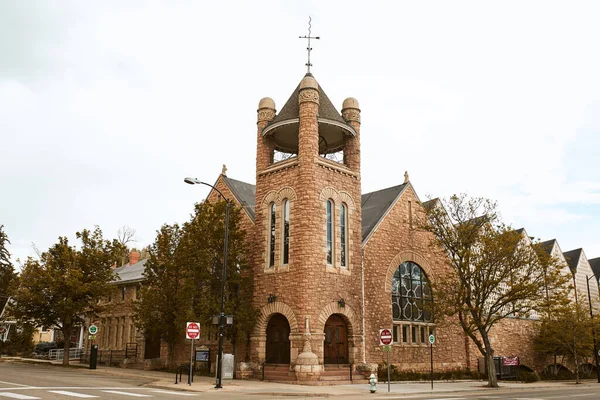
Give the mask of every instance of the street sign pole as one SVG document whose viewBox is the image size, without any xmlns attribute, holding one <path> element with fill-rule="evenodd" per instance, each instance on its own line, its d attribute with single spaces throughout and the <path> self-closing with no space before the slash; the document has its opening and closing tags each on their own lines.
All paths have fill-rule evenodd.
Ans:
<svg viewBox="0 0 600 400">
<path fill-rule="evenodd" d="M 388 348 L 387 355 L 387 372 L 388 390 L 388 394 L 390 391 L 390 369 L 389 358 L 389 354 L 390 352 Z"/>
<path fill-rule="evenodd" d="M 433 345 L 435 341 L 435 337 L 432 333 L 429 337 L 430 347 L 430 366 L 431 386 L 431 390 L 433 390 Z"/>
<path fill-rule="evenodd" d="M 190 361 L 189 373 L 188 380 L 188 385 L 191 386 L 192 376 L 193 361 L 194 345 L 194 340 L 192 337 L 191 342 Z"/>
</svg>

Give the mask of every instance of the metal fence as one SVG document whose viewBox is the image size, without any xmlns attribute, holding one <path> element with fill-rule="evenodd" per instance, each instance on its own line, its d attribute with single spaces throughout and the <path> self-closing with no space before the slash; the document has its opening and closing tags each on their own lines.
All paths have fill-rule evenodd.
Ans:
<svg viewBox="0 0 600 400">
<path fill-rule="evenodd" d="M 51 360 L 63 360 L 64 358 L 64 349 L 51 349 L 48 354 L 48 358 Z M 70 360 L 76 359 L 80 358 L 83 351 L 83 349 L 81 348 L 70 348 L 69 351 L 68 356 Z"/>
<path fill-rule="evenodd" d="M 126 350 L 98 350 L 97 359 L 97 364 L 109 366 L 119 366 L 124 359 L 137 358 L 138 352 L 138 348 L 137 343 L 126 343 Z M 90 351 L 82 351 L 79 359 L 80 363 L 86 364 L 89 363 Z"/>
</svg>

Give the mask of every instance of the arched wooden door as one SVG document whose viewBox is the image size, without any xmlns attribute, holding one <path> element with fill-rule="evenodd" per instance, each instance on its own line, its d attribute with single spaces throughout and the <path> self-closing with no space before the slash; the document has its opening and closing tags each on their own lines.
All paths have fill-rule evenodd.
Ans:
<svg viewBox="0 0 600 400">
<path fill-rule="evenodd" d="M 344 364 L 348 363 L 348 347 L 347 326 L 343 318 L 337 314 L 332 314 L 326 322 L 324 330 L 325 337 L 324 342 L 324 364 Z"/>
<path fill-rule="evenodd" d="M 268 322 L 266 334 L 266 363 L 283 364 L 290 364 L 290 343 L 289 339 L 290 331 L 290 327 L 286 317 L 281 314 L 274 314 Z"/>
</svg>

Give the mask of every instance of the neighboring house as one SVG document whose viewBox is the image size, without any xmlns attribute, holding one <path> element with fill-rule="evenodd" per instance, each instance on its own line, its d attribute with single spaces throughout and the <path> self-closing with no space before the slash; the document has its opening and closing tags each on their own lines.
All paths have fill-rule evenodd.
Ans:
<svg viewBox="0 0 600 400">
<path fill-rule="evenodd" d="M 596 299 L 598 299 L 599 293 L 598 285 L 596 283 L 595 285 L 594 272 L 582 248 L 577 249 L 565 252 L 563 254 L 573 275 L 573 284 L 575 288 L 576 299 L 579 303 L 584 304 L 589 307 L 587 288 L 589 280 L 593 281 L 589 286 L 592 303 L 595 309 L 600 309 Z"/>
<path fill-rule="evenodd" d="M 115 359 L 122 360 L 127 352 L 127 356 L 136 360 L 141 360 L 145 358 L 160 358 L 160 343 L 154 345 L 150 344 L 146 345 L 143 333 L 135 327 L 133 319 L 133 303 L 137 298 L 140 285 L 143 281 L 143 275 L 147 259 L 140 260 L 140 252 L 132 251 L 129 256 L 129 263 L 113 270 L 117 278 L 112 281 L 109 293 L 102 301 L 106 303 L 108 309 L 92 321 L 88 321 L 88 328 L 92 323 L 98 327 L 96 336 L 88 335 L 85 341 L 85 345 L 88 349 L 92 341 L 99 346 L 100 351 L 114 351 Z M 149 351 L 153 354 L 144 354 Z"/>
</svg>

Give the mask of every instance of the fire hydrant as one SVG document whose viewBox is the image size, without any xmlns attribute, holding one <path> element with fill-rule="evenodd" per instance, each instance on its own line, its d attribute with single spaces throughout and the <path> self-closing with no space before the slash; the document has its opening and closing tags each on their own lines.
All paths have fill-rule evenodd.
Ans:
<svg viewBox="0 0 600 400">
<path fill-rule="evenodd" d="M 370 390 L 371 393 L 375 393 L 377 390 L 377 379 L 375 375 L 373 374 L 371 374 L 369 378 Z"/>
</svg>

